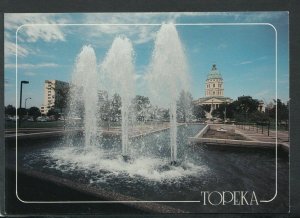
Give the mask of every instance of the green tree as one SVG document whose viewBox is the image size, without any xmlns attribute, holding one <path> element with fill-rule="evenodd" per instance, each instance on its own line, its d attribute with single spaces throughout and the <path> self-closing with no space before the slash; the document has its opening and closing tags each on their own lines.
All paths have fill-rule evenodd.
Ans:
<svg viewBox="0 0 300 218">
<path fill-rule="evenodd" d="M 170 119 L 170 114 L 169 109 L 165 109 L 167 110 L 163 110 L 162 113 L 162 119 L 165 121 L 169 121 Z"/>
<path fill-rule="evenodd" d="M 236 112 L 241 113 L 251 113 L 257 110 L 259 103 L 257 99 L 254 99 L 250 96 L 240 96 L 242 97 L 238 97 L 238 99 L 232 103 L 236 106 L 235 107 Z"/>
<path fill-rule="evenodd" d="M 209 113 L 211 109 L 211 105 L 202 105 L 202 107 L 204 111 Z"/>
<path fill-rule="evenodd" d="M 233 107 L 234 111 L 234 116 L 235 120 L 240 121 L 248 121 L 248 119 L 251 115 L 253 113 L 257 111 L 258 111 L 259 101 L 256 99 L 254 99 L 250 96 L 242 96 L 237 98 L 237 100 L 233 102 L 231 106 Z"/>
<path fill-rule="evenodd" d="M 194 117 L 198 120 L 200 120 L 206 117 L 205 115 L 205 111 L 201 105 L 194 105 L 193 109 L 193 113 Z"/>
<path fill-rule="evenodd" d="M 20 117 L 24 117 L 27 113 L 27 109 L 23 108 L 18 108 L 17 111 L 17 115 Z"/>
<path fill-rule="evenodd" d="M 115 95 L 114 93 L 111 103 L 111 121 L 116 121 L 114 122 L 121 120 L 121 105 L 122 107 L 121 99 L 120 95 L 116 93 Z"/>
<path fill-rule="evenodd" d="M 59 114 L 55 109 L 51 109 L 47 112 L 47 116 L 54 116 L 56 121 L 57 119 L 58 121 Z"/>
<path fill-rule="evenodd" d="M 274 98 L 274 103 L 273 108 L 269 109 L 269 116 L 274 119 L 276 118 L 276 104 L 277 106 L 277 125 L 280 125 L 282 121 L 287 121 L 289 118 L 289 110 L 287 105 L 283 103 L 280 99 L 277 99 L 277 102 Z"/>
<path fill-rule="evenodd" d="M 219 108 L 214 109 L 212 112 L 212 116 L 215 117 L 223 119 L 225 118 L 225 108 L 227 109 L 225 104 L 221 104 L 217 107 Z M 227 114 L 227 111 L 226 112 Z"/>
<path fill-rule="evenodd" d="M 220 104 L 218 108 L 215 109 L 212 113 L 213 116 L 216 117 L 223 119 L 225 119 L 225 115 L 226 115 L 226 119 L 229 118 L 230 118 L 230 119 L 234 117 L 234 115 L 235 109 L 234 104 Z"/>
<path fill-rule="evenodd" d="M 137 95 L 133 100 L 132 102 L 133 102 L 134 109 L 136 113 L 136 119 L 139 121 L 145 121 L 146 117 L 148 117 L 152 114 L 149 114 L 149 109 L 151 106 L 149 98 L 144 96 Z"/>
<path fill-rule="evenodd" d="M 16 115 L 16 109 L 12 104 L 11 106 L 10 104 L 6 106 L 5 109 L 5 114 L 12 116 Z"/>
<path fill-rule="evenodd" d="M 110 121 L 111 119 L 112 110 L 111 109 L 111 100 L 107 99 L 108 100 L 103 101 L 100 107 L 100 116 L 101 120 L 106 121 Z"/>
<path fill-rule="evenodd" d="M 269 120 L 269 118 L 266 113 L 258 111 L 256 111 L 252 113 L 249 116 L 249 120 L 255 122 L 268 122 Z"/>
<path fill-rule="evenodd" d="M 28 110 L 28 115 L 33 117 L 34 120 L 38 119 L 36 118 L 42 115 L 41 114 L 41 113 L 39 108 L 35 107 L 30 107 Z"/>
<path fill-rule="evenodd" d="M 253 98 L 250 96 L 241 96 L 240 98 L 239 96 L 237 100 L 233 102 L 233 104 L 235 107 L 236 112 L 241 113 L 251 113 L 255 111 L 257 111 L 259 105 L 259 101 L 255 99 L 251 99 Z"/>
</svg>

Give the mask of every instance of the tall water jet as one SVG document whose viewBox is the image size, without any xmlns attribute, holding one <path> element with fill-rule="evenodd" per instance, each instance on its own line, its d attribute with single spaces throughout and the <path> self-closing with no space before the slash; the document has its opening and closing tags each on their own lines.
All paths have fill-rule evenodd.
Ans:
<svg viewBox="0 0 300 218">
<path fill-rule="evenodd" d="M 123 36 L 119 36 L 114 39 L 111 47 L 106 56 L 101 66 L 101 73 L 103 85 L 108 90 L 110 94 L 118 93 L 121 97 L 121 101 L 122 131 L 122 154 L 125 159 L 128 157 L 129 147 L 129 138 L 128 134 L 129 126 L 129 121 L 130 105 L 133 98 L 135 89 L 134 84 L 134 67 L 133 58 L 134 54 L 133 47 L 131 41 L 127 38 Z"/>
<path fill-rule="evenodd" d="M 177 31 L 174 24 L 163 24 L 157 33 L 155 41 L 155 45 L 150 66 L 150 70 L 146 77 L 152 98 L 151 102 L 155 102 L 158 104 L 168 107 L 170 111 L 170 137 L 171 159 L 171 163 L 175 163 L 177 159 L 177 126 L 176 101 L 180 91 L 189 89 L 189 81 L 188 70 L 184 50 Z"/>
<path fill-rule="evenodd" d="M 68 120 L 73 121 L 73 126 L 76 126 L 75 121 L 80 118 L 84 119 L 83 120 L 83 126 L 85 141 L 85 146 L 92 146 L 97 144 L 99 139 L 98 122 L 98 104 L 97 71 L 97 65 L 96 56 L 93 48 L 89 45 L 83 47 L 80 52 L 76 59 L 74 70 L 72 75 L 72 79 L 70 93 L 70 103 L 69 107 Z"/>
</svg>

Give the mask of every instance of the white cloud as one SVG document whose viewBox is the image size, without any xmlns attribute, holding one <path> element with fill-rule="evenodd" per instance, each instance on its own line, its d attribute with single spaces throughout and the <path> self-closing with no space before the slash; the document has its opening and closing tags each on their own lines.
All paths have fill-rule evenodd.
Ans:
<svg viewBox="0 0 300 218">
<path fill-rule="evenodd" d="M 28 71 L 30 72 L 25 72 L 24 75 L 29 76 L 35 76 L 37 74 L 33 72 Z"/>
<path fill-rule="evenodd" d="M 19 27 L 25 24 L 54 24 L 58 22 L 56 21 L 63 22 L 68 22 L 68 19 L 58 19 L 57 15 L 53 14 L 29 13 L 12 13 L 10 14 L 5 14 L 5 21 L 4 25 L 5 29 L 11 31 L 15 32 Z M 60 26 L 54 25 L 45 25 L 47 26 L 39 25 L 35 25 L 33 26 L 24 26 L 19 30 L 19 34 L 22 35 L 20 40 L 25 40 L 29 42 L 34 42 L 40 39 L 48 42 L 51 41 L 65 41 L 65 36 Z"/>
<path fill-rule="evenodd" d="M 243 19 L 246 22 L 269 22 L 271 20 L 278 20 L 282 18 L 284 15 L 285 17 L 287 12 L 257 12 L 255 13 L 250 13 L 244 14 Z M 248 16 L 245 16 L 246 15 Z"/>
<path fill-rule="evenodd" d="M 5 59 L 7 63 L 9 58 L 15 55 L 15 38 L 17 29 L 21 26 L 21 27 L 18 33 L 18 56 L 24 57 L 29 54 L 35 54 L 34 49 L 30 49 L 30 44 L 20 46 L 20 42 L 34 42 L 40 39 L 47 42 L 54 41 L 65 41 L 65 35 L 61 27 L 56 25 L 36 26 L 23 26 L 21 25 L 28 24 L 46 24 L 65 23 L 69 22 L 70 20 L 68 15 L 63 15 L 62 19 L 60 14 L 50 14 L 28 13 L 6 13 L 4 18 L 4 22 L 5 34 L 4 32 L 5 40 Z"/>
<path fill-rule="evenodd" d="M 270 92 L 270 90 L 266 89 L 268 90 L 263 90 L 259 92 L 255 93 L 255 96 L 260 97 L 266 97 Z"/>
<path fill-rule="evenodd" d="M 242 65 L 249 64 L 253 63 L 253 61 L 244 61 L 240 63 L 237 65 Z"/>
<path fill-rule="evenodd" d="M 7 40 L 5 40 L 4 44 L 5 50 L 4 48 L 5 57 L 10 57 L 15 55 L 16 51 L 16 44 Z M 18 46 L 18 56 L 27 56 L 29 52 L 28 49 L 19 45 Z"/>
<path fill-rule="evenodd" d="M 65 41 L 65 37 L 63 33 L 57 25 L 48 25 L 44 26 L 34 25 L 32 26 L 28 26 L 22 27 L 22 29 L 18 32 L 25 32 L 27 36 L 27 41 L 30 42 L 34 42 L 38 40 L 39 39 L 41 39 L 47 42 L 54 41 Z"/>
<path fill-rule="evenodd" d="M 18 64 L 18 68 L 27 69 L 43 68 L 45 67 L 52 68 L 61 66 L 55 63 L 41 63 L 39 64 Z M 5 64 L 5 68 L 15 68 L 15 64 Z"/>
<path fill-rule="evenodd" d="M 179 15 L 174 13 L 166 13 L 162 14 L 154 13 L 116 13 L 98 14 L 90 13 L 84 15 L 83 23 L 96 24 L 106 24 L 108 25 L 91 26 L 89 31 L 88 36 L 92 38 L 98 37 L 105 35 L 117 35 L 124 34 L 132 40 L 134 44 L 139 44 L 146 43 L 154 39 L 159 26 L 141 25 L 139 24 L 160 24 L 164 22 L 175 22 Z M 109 25 L 111 24 L 132 24 L 130 25 Z M 136 24 L 138 25 L 131 25 Z"/>
</svg>

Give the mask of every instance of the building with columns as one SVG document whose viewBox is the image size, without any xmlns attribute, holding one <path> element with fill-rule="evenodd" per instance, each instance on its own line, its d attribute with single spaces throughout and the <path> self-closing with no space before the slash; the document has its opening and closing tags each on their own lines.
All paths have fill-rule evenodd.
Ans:
<svg viewBox="0 0 300 218">
<path fill-rule="evenodd" d="M 205 84 L 205 97 L 199 99 L 192 102 L 196 105 L 210 105 L 211 107 L 211 111 L 212 111 L 217 108 L 222 104 L 230 103 L 234 100 L 228 97 L 224 97 L 224 84 L 222 76 L 218 70 L 215 64 L 214 63 L 211 70 L 208 74 Z"/>
</svg>

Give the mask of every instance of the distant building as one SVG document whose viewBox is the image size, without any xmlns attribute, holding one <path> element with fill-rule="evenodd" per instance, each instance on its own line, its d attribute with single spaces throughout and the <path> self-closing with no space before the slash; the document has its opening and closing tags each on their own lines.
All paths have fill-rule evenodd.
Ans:
<svg viewBox="0 0 300 218">
<path fill-rule="evenodd" d="M 46 115 L 50 109 L 53 109 L 59 111 L 59 109 L 56 104 L 59 99 L 63 97 L 61 93 L 64 89 L 68 89 L 69 87 L 69 83 L 63 81 L 55 80 L 45 80 L 44 89 L 44 102 L 40 109 L 42 114 Z"/>
<path fill-rule="evenodd" d="M 231 103 L 233 101 L 232 99 L 228 97 L 224 97 L 224 85 L 222 76 L 218 70 L 217 69 L 216 65 L 214 63 L 211 70 L 208 74 L 205 84 L 205 97 L 199 99 L 192 102 L 196 105 L 210 105 L 211 107 L 211 111 L 212 111 L 220 106 L 219 105 L 227 103 Z"/>
<path fill-rule="evenodd" d="M 258 111 L 263 112 L 265 112 L 265 105 L 263 101 L 261 100 L 259 100 Z"/>
</svg>

